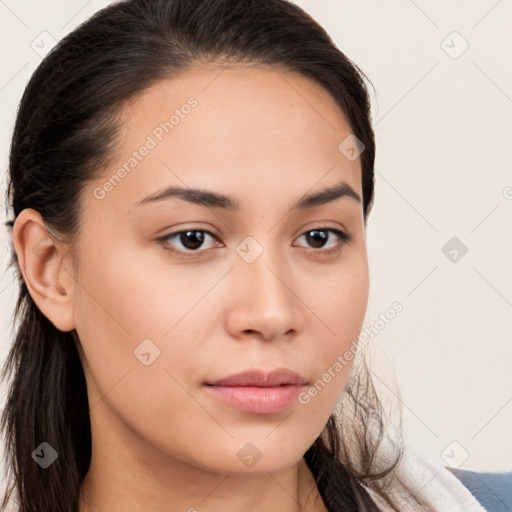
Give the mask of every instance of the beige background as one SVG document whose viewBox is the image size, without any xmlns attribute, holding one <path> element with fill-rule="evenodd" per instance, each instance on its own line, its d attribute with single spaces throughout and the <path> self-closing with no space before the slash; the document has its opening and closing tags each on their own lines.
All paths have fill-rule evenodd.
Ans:
<svg viewBox="0 0 512 512">
<path fill-rule="evenodd" d="M 407 441 L 447 465 L 473 470 L 512 471 L 512 381 L 510 368 L 512 360 L 512 68 L 510 64 L 512 7 L 511 0 L 470 1 L 369 0 L 297 0 L 330 34 L 339 47 L 363 69 L 378 91 L 372 97 L 377 142 L 376 201 L 367 227 L 372 289 L 364 328 L 374 326 L 378 333 L 369 337 L 375 380 L 390 399 L 394 401 L 394 375 L 400 391 Z M 91 0 L 46 1 L 7 0 L 0 2 L 0 34 L 3 56 L 0 74 L 0 158 L 4 175 L 16 108 L 26 82 L 49 46 L 109 1 Z M 10 322 L 16 296 L 12 271 L 5 272 L 8 252 L 7 232 L 0 228 L 2 265 L 0 291 L 0 363 L 4 361 L 11 341 Z M 386 324 L 375 323 L 398 300 L 404 309 Z M 0 192 L 4 198 L 5 182 L 3 178 Z"/>
</svg>

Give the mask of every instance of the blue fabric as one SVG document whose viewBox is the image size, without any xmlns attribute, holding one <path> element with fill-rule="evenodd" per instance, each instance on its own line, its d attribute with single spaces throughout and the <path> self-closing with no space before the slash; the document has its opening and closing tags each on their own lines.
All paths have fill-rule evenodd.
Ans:
<svg viewBox="0 0 512 512">
<path fill-rule="evenodd" d="M 485 472 L 480 472 L 458 469 L 447 467 L 468 489 L 473 495 L 488 512 L 512 512 L 512 472 L 499 473 Z"/>
</svg>

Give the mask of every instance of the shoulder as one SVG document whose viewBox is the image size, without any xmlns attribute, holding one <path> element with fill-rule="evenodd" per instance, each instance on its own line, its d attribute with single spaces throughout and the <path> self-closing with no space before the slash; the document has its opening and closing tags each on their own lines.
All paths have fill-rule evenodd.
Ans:
<svg viewBox="0 0 512 512">
<path fill-rule="evenodd" d="M 508 512 L 512 511 L 512 472 L 482 472 L 458 469 L 445 467 L 460 480 L 463 484 L 488 512 Z"/>
</svg>

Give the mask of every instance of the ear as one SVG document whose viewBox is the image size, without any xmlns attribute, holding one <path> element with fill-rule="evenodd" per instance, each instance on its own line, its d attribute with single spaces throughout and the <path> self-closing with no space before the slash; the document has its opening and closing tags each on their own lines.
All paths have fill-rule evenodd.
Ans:
<svg viewBox="0 0 512 512">
<path fill-rule="evenodd" d="M 36 210 L 28 208 L 20 212 L 12 228 L 12 238 L 20 269 L 30 294 L 40 310 L 52 323 L 56 328 L 62 331 L 72 331 L 75 327 L 72 303 L 75 280 L 73 276 L 73 268 L 68 268 L 66 254 L 69 246 L 50 234 L 41 216 Z"/>
</svg>

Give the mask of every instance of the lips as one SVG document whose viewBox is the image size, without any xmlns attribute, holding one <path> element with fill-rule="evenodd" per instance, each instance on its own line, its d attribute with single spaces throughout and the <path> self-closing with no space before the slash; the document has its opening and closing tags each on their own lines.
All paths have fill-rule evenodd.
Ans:
<svg viewBox="0 0 512 512">
<path fill-rule="evenodd" d="M 296 372 L 285 368 L 279 368 L 270 372 L 256 369 L 242 372 L 212 382 L 205 383 L 205 391 L 210 395 L 241 410 L 255 414 L 268 414 L 279 413 L 289 408 L 294 403 L 298 403 L 297 397 L 306 387 L 308 383 L 306 379 Z"/>
<path fill-rule="evenodd" d="M 273 387 L 283 385 L 307 385 L 308 383 L 306 379 L 296 372 L 285 368 L 279 368 L 269 372 L 261 370 L 255 369 L 242 372 L 206 384 L 216 386 L 244 386 L 267 387 Z"/>
</svg>

